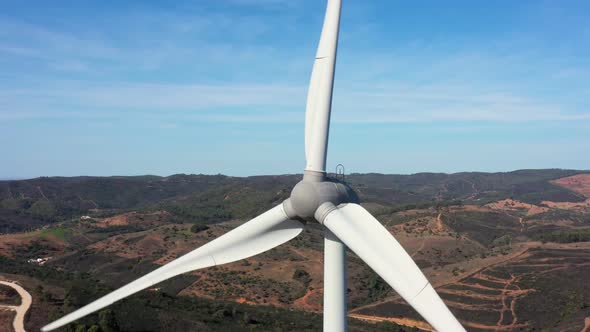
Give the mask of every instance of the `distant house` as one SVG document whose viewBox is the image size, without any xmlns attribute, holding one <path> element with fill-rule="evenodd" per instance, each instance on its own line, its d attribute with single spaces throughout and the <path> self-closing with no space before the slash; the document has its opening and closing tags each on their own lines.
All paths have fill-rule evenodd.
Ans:
<svg viewBox="0 0 590 332">
<path fill-rule="evenodd" d="M 88 220 L 93 219 L 89 216 L 81 216 L 80 219 L 83 220 Z"/>
<path fill-rule="evenodd" d="M 43 265 L 51 258 L 49 257 L 45 258 L 36 258 L 28 259 L 27 262 L 31 264 Z"/>
</svg>

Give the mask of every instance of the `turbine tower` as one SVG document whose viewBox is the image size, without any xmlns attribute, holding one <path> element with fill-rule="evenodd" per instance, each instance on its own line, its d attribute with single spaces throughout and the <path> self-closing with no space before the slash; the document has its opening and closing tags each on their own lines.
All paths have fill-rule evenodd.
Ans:
<svg viewBox="0 0 590 332">
<path fill-rule="evenodd" d="M 357 196 L 348 185 L 326 176 L 326 163 L 332 96 L 340 20 L 341 0 L 328 0 L 326 15 L 312 73 L 308 94 L 305 122 L 305 148 L 307 161 L 303 179 L 293 188 L 290 198 L 273 208 L 207 244 L 183 256 L 75 311 L 43 327 L 42 331 L 50 331 L 65 325 L 146 288 L 178 275 L 199 269 L 233 262 L 253 256 L 278 246 L 296 237 L 304 228 L 303 220 L 314 219 L 324 226 L 324 331 L 347 331 L 345 247 L 349 248 L 381 277 L 427 321 L 438 331 L 445 332 L 465 331 L 412 259 L 394 237 L 367 211 L 359 204 Z"/>
</svg>

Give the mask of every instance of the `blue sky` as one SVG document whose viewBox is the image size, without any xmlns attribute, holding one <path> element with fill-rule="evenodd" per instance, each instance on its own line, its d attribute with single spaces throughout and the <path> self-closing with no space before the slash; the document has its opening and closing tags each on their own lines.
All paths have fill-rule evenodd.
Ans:
<svg viewBox="0 0 590 332">
<path fill-rule="evenodd" d="M 324 0 L 220 0 L 181 2 L 145 1 L 0 1 L 0 178 L 64 175 L 118 175 L 192 173 L 243 175 L 297 173 L 304 169 L 303 131 L 306 91 L 325 8 Z M 418 172 L 503 171 L 525 168 L 590 168 L 590 3 L 586 1 L 348 1 L 344 2 L 328 161 L 329 169 L 342 162 L 349 172 L 412 173 Z"/>
</svg>

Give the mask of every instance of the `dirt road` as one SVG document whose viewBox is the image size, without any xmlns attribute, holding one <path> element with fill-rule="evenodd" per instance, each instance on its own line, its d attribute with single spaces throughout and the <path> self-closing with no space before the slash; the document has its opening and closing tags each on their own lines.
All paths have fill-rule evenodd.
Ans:
<svg viewBox="0 0 590 332">
<path fill-rule="evenodd" d="M 25 316 L 30 307 L 32 302 L 32 298 L 30 294 L 26 290 L 16 283 L 4 281 L 0 280 L 0 284 L 5 285 L 11 287 L 17 291 L 21 297 L 21 306 L 14 306 L 4 305 L 0 304 L 0 308 L 13 310 L 17 312 L 13 322 L 13 327 L 16 332 L 25 332 L 24 325 Z"/>
<path fill-rule="evenodd" d="M 357 319 L 372 322 L 392 322 L 396 324 L 419 329 L 422 331 L 434 331 L 431 326 L 424 322 L 405 318 L 400 318 L 378 317 L 359 314 L 349 313 L 348 316 Z"/>
</svg>

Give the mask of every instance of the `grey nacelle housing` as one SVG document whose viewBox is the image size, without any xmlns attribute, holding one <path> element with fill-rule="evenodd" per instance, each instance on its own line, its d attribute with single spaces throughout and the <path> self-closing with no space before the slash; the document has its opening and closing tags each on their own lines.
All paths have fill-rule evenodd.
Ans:
<svg viewBox="0 0 590 332">
<path fill-rule="evenodd" d="M 286 200 L 284 204 L 285 210 L 288 216 L 293 218 L 296 217 L 306 218 L 313 217 L 320 206 L 325 203 L 331 203 L 336 206 L 343 203 L 358 203 L 358 197 L 351 188 L 347 185 L 334 179 L 327 179 L 321 182 L 308 181 L 304 180 L 299 182 L 292 190 L 290 199 Z"/>
</svg>

